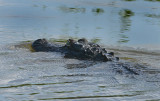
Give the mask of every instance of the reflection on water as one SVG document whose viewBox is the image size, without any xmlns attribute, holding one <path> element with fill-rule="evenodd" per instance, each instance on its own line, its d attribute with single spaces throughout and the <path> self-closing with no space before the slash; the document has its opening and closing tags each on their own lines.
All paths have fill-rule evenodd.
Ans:
<svg viewBox="0 0 160 101">
<path fill-rule="evenodd" d="M 123 10 L 120 10 L 119 14 L 120 16 L 120 20 L 122 24 L 121 27 L 121 33 L 125 33 L 124 32 L 129 30 L 131 25 L 131 21 L 133 21 L 129 18 L 135 14 L 130 10 L 126 9 Z"/>
<path fill-rule="evenodd" d="M 128 35 L 120 34 L 119 33 L 120 40 L 119 38 L 118 43 L 120 43 L 120 44 L 129 42 L 129 37 L 126 36 Z"/>
<path fill-rule="evenodd" d="M 147 14 L 144 16 L 148 17 L 153 18 L 160 18 L 160 15 L 152 14 Z"/>
<path fill-rule="evenodd" d="M 97 1 L 78 1 L 74 4 L 70 2 L 54 1 L 39 2 L 39 3 L 35 2 L 31 2 L 32 5 L 27 4 L 23 4 L 22 9 L 17 8 L 21 5 L 17 5 L 10 7 L 11 6 L 2 8 L 0 11 L 2 13 L 0 22 L 1 22 L 0 34 L 2 33 L 2 39 L 7 42 L 9 42 L 9 40 L 6 41 L 5 37 L 12 37 L 13 40 L 22 40 L 42 38 L 59 38 L 60 36 L 75 37 L 79 38 L 84 37 L 88 39 L 97 38 L 101 39 L 102 43 L 114 45 L 118 43 L 128 45 L 133 44 L 149 44 L 147 39 L 142 38 L 142 36 L 150 37 L 151 32 L 153 37 L 150 41 L 155 44 L 160 43 L 159 38 L 158 30 L 158 26 L 153 26 L 147 23 L 154 22 L 158 22 L 147 18 L 150 17 L 159 17 L 158 10 L 158 6 L 153 6 L 157 4 L 152 4 L 148 6 L 148 2 L 143 0 L 144 5 L 147 2 L 146 6 L 140 5 L 140 1 L 128 0 L 124 0 L 117 2 L 112 0 L 106 1 L 102 4 L 102 1 L 95 2 Z M 138 33 L 141 33 L 139 38 L 137 42 Z M 151 30 L 143 30 L 147 28 Z M 142 15 L 145 15 L 145 17 L 142 18 Z M 15 33 L 14 35 L 9 33 Z M 3 12 L 5 11 L 10 11 L 8 12 Z M 155 9 L 151 9 L 154 7 Z M 156 12 L 158 13 L 153 13 Z"/>
<path fill-rule="evenodd" d="M 108 100 L 115 101 L 120 100 L 124 101 L 145 100 L 160 100 L 159 94 L 160 92 L 160 72 L 159 68 L 160 54 L 159 56 L 160 45 L 160 25 L 159 14 L 160 16 L 159 0 L 37 0 L 0 0 L 0 70 L 0 99 L 4 101 L 13 100 L 31 100 L 89 100 Z M 129 66 L 134 70 L 140 71 L 140 75 L 130 74 L 128 68 L 123 68 L 115 64 L 116 66 L 111 65 L 110 63 L 82 61 L 74 59 L 64 59 L 62 54 L 59 53 L 31 52 L 31 42 L 39 38 L 44 38 L 49 39 L 50 42 L 57 42 L 63 44 L 65 43 L 67 39 L 72 38 L 76 40 L 79 38 L 85 38 L 92 42 L 103 44 L 107 49 L 107 51 L 115 51 L 115 55 L 120 57 L 121 62 L 125 62 L 129 61 L 136 65 L 136 70 L 133 65 Z M 142 47 L 149 44 L 147 49 Z M 139 45 L 139 48 L 132 46 Z M 120 45 L 128 46 L 130 47 L 123 47 Z M 138 62 L 142 65 L 137 65 Z M 143 66 L 148 68 L 149 69 L 143 68 Z M 20 44 L 16 44 L 20 42 Z"/>
<path fill-rule="evenodd" d="M 128 35 L 124 34 L 125 31 L 129 31 L 130 29 L 132 19 L 131 21 L 130 17 L 133 16 L 134 16 L 134 14 L 131 10 L 127 9 L 123 9 L 125 10 L 120 10 L 119 14 L 120 16 L 120 20 L 122 24 L 121 27 L 121 34 L 119 34 L 120 40 L 119 39 L 118 43 L 125 43 L 129 42 L 129 38 Z"/>
<path fill-rule="evenodd" d="M 65 12 L 66 13 L 85 13 L 86 9 L 85 8 L 81 8 L 71 7 L 70 7 L 63 6 L 59 7 L 61 11 Z"/>
<path fill-rule="evenodd" d="M 96 8 L 92 9 L 92 12 L 96 15 L 98 15 L 104 13 L 104 10 L 101 8 Z"/>
<path fill-rule="evenodd" d="M 82 8 L 72 7 L 60 6 L 62 7 L 59 7 L 61 11 L 65 12 L 66 13 L 85 13 L 86 12 L 86 8 Z M 104 10 L 101 8 L 93 8 L 92 11 L 95 15 L 98 15 L 104 13 Z"/>
</svg>

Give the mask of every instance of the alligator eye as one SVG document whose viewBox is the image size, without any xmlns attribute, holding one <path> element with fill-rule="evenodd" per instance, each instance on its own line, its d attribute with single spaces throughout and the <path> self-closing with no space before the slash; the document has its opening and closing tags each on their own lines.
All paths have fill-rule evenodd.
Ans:
<svg viewBox="0 0 160 101">
<path fill-rule="evenodd" d="M 70 46 L 70 43 L 68 39 L 66 45 L 66 46 Z"/>
<path fill-rule="evenodd" d="M 80 39 L 77 41 L 80 43 L 87 44 L 89 42 L 84 38 Z"/>
<path fill-rule="evenodd" d="M 106 53 L 107 53 L 107 50 L 104 48 L 101 50 Z"/>
<path fill-rule="evenodd" d="M 115 57 L 117 61 L 119 61 L 119 57 Z"/>
</svg>

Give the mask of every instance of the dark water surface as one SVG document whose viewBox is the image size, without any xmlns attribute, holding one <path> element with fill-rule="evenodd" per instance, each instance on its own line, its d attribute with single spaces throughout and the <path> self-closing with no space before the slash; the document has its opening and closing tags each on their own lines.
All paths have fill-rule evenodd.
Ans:
<svg viewBox="0 0 160 101">
<path fill-rule="evenodd" d="M 87 101 L 136 101 L 160 101 L 160 22 L 160 0 L 0 0 L 0 101 L 20 101 L 55 100 L 62 101 L 66 100 L 71 101 L 80 101 L 78 100 Z M 136 70 L 141 72 L 137 75 L 130 73 L 125 68 L 113 66 L 111 62 L 103 62 L 93 63 L 93 61 L 82 61 L 74 59 L 64 59 L 63 54 L 57 53 L 31 52 L 28 48 L 28 41 L 32 41 L 39 38 L 45 38 L 54 41 L 63 41 L 69 38 L 81 38 L 84 37 L 89 40 L 100 44 L 107 48 L 110 51 L 114 51 L 116 55 L 120 57 L 122 63 L 129 62 L 133 63 L 127 63 Z M 79 67 L 88 67 L 86 68 L 76 68 Z M 133 67 L 139 67 L 136 69 Z"/>
</svg>

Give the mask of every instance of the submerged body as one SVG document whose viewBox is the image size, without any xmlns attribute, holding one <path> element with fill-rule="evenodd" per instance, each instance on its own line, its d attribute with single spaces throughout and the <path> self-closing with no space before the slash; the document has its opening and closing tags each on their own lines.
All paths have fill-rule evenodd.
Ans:
<svg viewBox="0 0 160 101">
<path fill-rule="evenodd" d="M 86 39 L 80 39 L 77 41 L 76 41 L 72 39 L 67 40 L 67 43 L 63 46 L 62 46 L 55 44 L 50 43 L 45 39 L 39 39 L 37 40 L 32 43 L 32 47 L 35 51 L 40 52 L 38 51 L 51 52 L 60 52 L 65 54 L 64 58 L 75 58 L 84 60 L 88 59 L 89 60 L 100 61 L 107 62 L 105 61 L 110 61 L 119 60 L 119 58 L 118 57 L 114 57 L 114 53 L 112 52 L 108 53 L 105 48 L 103 48 L 97 44 L 88 42 Z"/>
<path fill-rule="evenodd" d="M 83 60 L 92 60 L 91 62 L 83 63 L 85 64 L 68 65 L 67 69 L 68 68 L 83 68 L 91 66 L 97 63 L 96 61 L 103 62 L 112 61 L 107 63 L 109 64 L 106 64 L 111 67 L 117 71 L 118 73 L 122 73 L 121 69 L 122 71 L 123 69 L 130 74 L 134 74 L 137 75 L 141 73 L 141 69 L 144 68 L 146 69 L 146 67 L 142 65 L 138 64 L 131 63 L 127 62 L 121 62 L 119 61 L 119 57 L 114 57 L 114 53 L 113 52 L 109 52 L 109 54 L 104 47 L 103 49 L 100 45 L 93 43 L 88 42 L 86 39 L 80 39 L 77 41 L 76 41 L 72 39 L 67 40 L 67 43 L 64 45 L 62 45 L 50 43 L 45 39 L 37 39 L 39 40 L 35 40 L 32 44 L 32 48 L 37 52 L 58 52 L 63 53 L 65 58 L 73 58 Z"/>
</svg>

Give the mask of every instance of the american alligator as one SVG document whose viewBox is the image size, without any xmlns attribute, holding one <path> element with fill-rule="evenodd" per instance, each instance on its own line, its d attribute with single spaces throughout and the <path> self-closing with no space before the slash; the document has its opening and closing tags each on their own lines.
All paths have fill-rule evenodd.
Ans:
<svg viewBox="0 0 160 101">
<path fill-rule="evenodd" d="M 55 44 L 49 42 L 45 39 L 38 39 L 33 42 L 32 45 L 33 50 L 37 52 L 59 52 L 63 54 L 64 54 L 64 58 L 73 58 L 81 60 L 90 60 L 85 62 L 81 64 L 70 64 L 66 65 L 69 66 L 66 68 L 85 68 L 97 64 L 95 63 L 106 62 L 108 63 L 106 65 L 113 68 L 114 70 L 115 68 L 117 72 L 121 72 L 121 70 L 123 70 L 131 74 L 133 74 L 137 75 L 140 73 L 140 69 L 144 68 L 144 66 L 137 64 L 123 62 L 119 61 L 119 57 L 114 57 L 114 52 L 107 52 L 107 50 L 99 45 L 94 43 L 89 42 L 85 39 L 84 38 L 82 39 L 78 39 L 80 40 L 76 41 L 72 39 L 68 39 L 65 45 Z"/>
<path fill-rule="evenodd" d="M 37 52 L 60 52 L 65 54 L 64 58 L 74 58 L 82 60 L 86 60 L 86 59 L 88 60 L 101 61 L 105 62 L 110 61 L 118 61 L 119 59 L 118 57 L 114 57 L 114 53 L 112 52 L 107 52 L 107 50 L 106 49 L 101 47 L 100 45 L 93 43 L 89 42 L 85 39 L 84 38 L 82 39 L 78 39 L 80 40 L 76 41 L 72 39 L 68 39 L 66 44 L 63 46 L 58 45 L 56 44 L 50 43 L 45 39 L 38 39 L 32 43 L 32 48 Z"/>
</svg>

